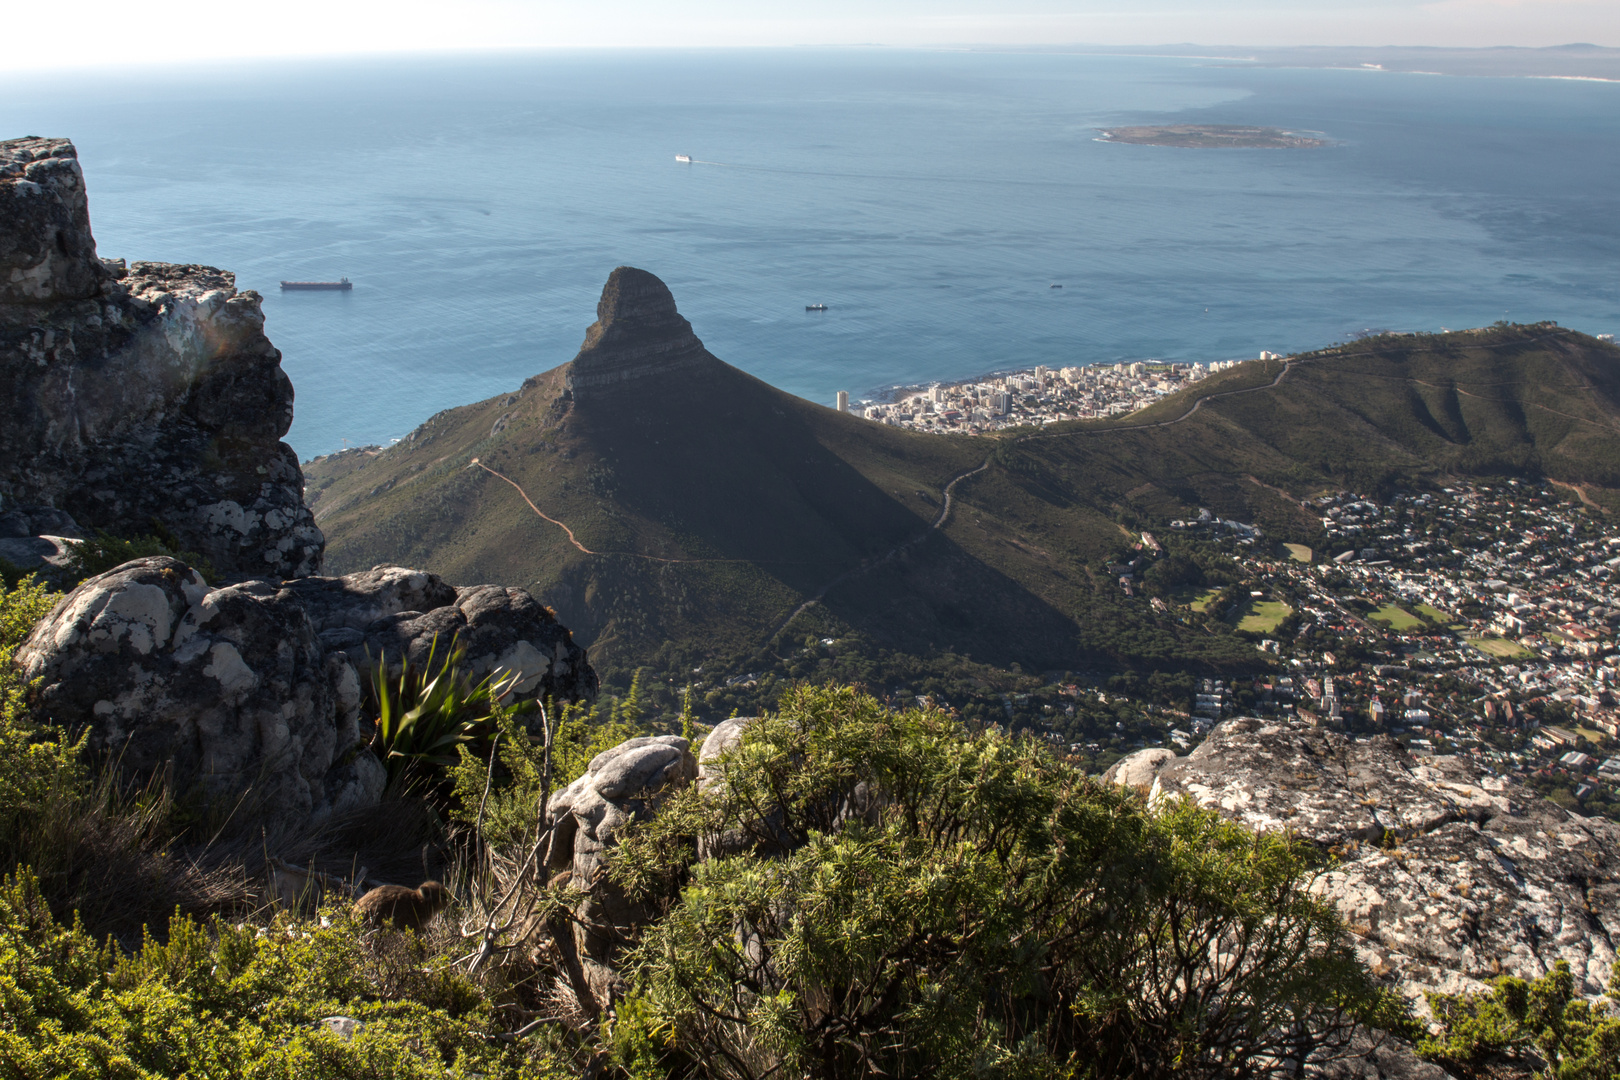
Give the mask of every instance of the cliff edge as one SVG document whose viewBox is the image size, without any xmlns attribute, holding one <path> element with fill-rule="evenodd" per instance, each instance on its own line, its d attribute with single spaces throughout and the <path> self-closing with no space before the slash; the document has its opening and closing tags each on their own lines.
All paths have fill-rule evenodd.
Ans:
<svg viewBox="0 0 1620 1080">
<path fill-rule="evenodd" d="M 82 526 L 129 536 L 168 532 L 182 548 L 200 553 L 224 576 L 300 577 L 320 571 L 325 540 L 302 501 L 303 478 L 296 455 L 282 440 L 293 419 L 293 389 L 265 332 L 260 295 L 237 291 L 233 274 L 204 266 L 100 260 L 91 231 L 84 178 L 71 141 L 31 137 L 0 141 L 0 393 L 9 404 L 8 422 L 0 428 L 0 496 L 6 509 L 44 506 L 66 511 Z"/>
</svg>

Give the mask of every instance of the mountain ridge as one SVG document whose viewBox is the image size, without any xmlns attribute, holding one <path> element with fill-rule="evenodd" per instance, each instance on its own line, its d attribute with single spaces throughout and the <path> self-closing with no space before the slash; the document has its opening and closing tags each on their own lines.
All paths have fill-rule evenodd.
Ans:
<svg viewBox="0 0 1620 1080">
<path fill-rule="evenodd" d="M 982 436 L 939 436 L 886 427 L 792 397 L 710 355 L 652 274 L 615 270 L 578 358 L 524 382 L 521 391 L 440 413 L 390 450 L 352 451 L 308 463 L 309 498 L 338 569 L 389 559 L 422 563 L 454 579 L 471 575 L 526 586 L 557 609 L 609 667 L 755 654 L 789 629 L 854 628 L 908 652 L 954 651 L 991 662 L 1044 669 L 1163 661 L 1220 667 L 1236 655 L 1120 596 L 1105 566 L 1130 548 L 1135 529 L 1158 527 L 1203 505 L 1282 537 L 1309 538 L 1321 523 L 1299 500 L 1327 488 L 1425 481 L 1448 475 L 1541 471 L 1616 506 L 1620 461 L 1607 436 L 1620 428 L 1620 349 L 1548 323 L 1436 335 L 1386 335 L 1282 360 L 1256 361 L 1219 373 L 1128 418 Z M 1142 640 L 1125 650 L 1108 643 L 1132 635 Z"/>
</svg>

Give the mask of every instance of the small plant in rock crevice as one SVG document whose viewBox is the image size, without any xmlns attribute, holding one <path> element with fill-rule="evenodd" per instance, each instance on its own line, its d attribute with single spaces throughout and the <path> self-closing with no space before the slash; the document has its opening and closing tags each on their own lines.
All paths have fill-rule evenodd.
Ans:
<svg viewBox="0 0 1620 1080">
<path fill-rule="evenodd" d="M 390 789 L 403 790 L 435 770 L 457 764 L 458 748 L 491 740 L 498 729 L 497 715 L 515 716 L 534 711 L 538 706 L 532 699 L 503 706 L 501 699 L 516 677 L 492 672 L 476 683 L 464 672 L 465 649 L 453 639 L 441 655 L 439 638 L 435 638 L 423 663 L 414 665 L 404 657 L 396 674 L 384 656 L 371 669 L 370 704 L 375 723 L 372 747 L 386 767 Z"/>
</svg>

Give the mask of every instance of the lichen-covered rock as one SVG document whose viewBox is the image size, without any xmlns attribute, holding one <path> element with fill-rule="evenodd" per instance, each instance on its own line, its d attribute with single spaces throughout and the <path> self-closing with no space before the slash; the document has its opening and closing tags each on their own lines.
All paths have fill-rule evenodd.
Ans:
<svg viewBox="0 0 1620 1080">
<path fill-rule="evenodd" d="M 394 566 L 379 566 L 369 570 L 338 577 L 309 577 L 285 583 L 285 587 L 296 596 L 329 648 L 344 649 L 361 642 L 367 629 L 379 621 L 403 612 L 419 613 L 455 604 L 457 591 L 438 576 L 423 571 Z"/>
<path fill-rule="evenodd" d="M 91 749 L 117 762 L 126 775 L 144 779 L 166 771 L 181 794 L 199 786 L 209 795 L 234 804 L 238 799 L 265 818 L 306 818 L 377 801 L 383 785 L 383 767 L 361 745 L 358 723 L 359 690 L 352 668 L 340 658 L 328 658 L 302 608 L 261 583 L 211 589 L 195 571 L 173 558 L 153 557 L 134 561 L 82 583 L 39 623 L 19 650 L 15 661 L 26 678 L 42 680 L 36 704 L 40 717 L 71 730 L 89 730 Z"/>
<path fill-rule="evenodd" d="M 550 870 L 571 870 L 571 882 L 586 894 L 576 910 L 575 939 L 588 984 L 600 1004 L 606 1005 L 622 988 L 622 983 L 612 964 L 625 941 L 624 931 L 646 920 L 650 914 L 605 875 L 605 850 L 617 842 L 619 832 L 633 819 L 652 815 L 668 794 L 697 780 L 698 766 L 686 739 L 672 735 L 630 739 L 594 757 L 584 774 L 551 797 L 546 816 L 552 835 L 546 861 Z"/>
<path fill-rule="evenodd" d="M 139 779 L 168 768 L 181 791 L 199 784 L 212 795 L 234 800 L 246 793 L 267 817 L 315 817 L 373 803 L 381 796 L 385 771 L 363 742 L 362 681 L 368 655 L 424 663 L 438 633 L 438 657 L 448 657 L 452 640 L 467 644 L 465 663 L 475 680 L 491 673 L 509 682 L 510 697 L 543 695 L 568 703 L 595 696 L 597 677 L 568 630 L 524 591 L 487 586 L 455 589 L 433 574 L 386 566 L 344 578 L 254 579 L 212 589 L 190 568 L 171 558 L 149 558 L 128 563 L 76 587 L 34 631 L 15 657 L 26 678 L 45 680 L 36 703 L 42 719 L 91 732 L 91 745 Z M 424 614 L 405 605 L 435 605 Z"/>
<path fill-rule="evenodd" d="M 1579 993 L 1602 993 L 1616 957 L 1610 933 L 1620 932 L 1620 827 L 1604 819 L 1576 817 L 1511 780 L 1482 773 L 1460 757 L 1415 758 L 1387 735 L 1362 740 L 1296 722 L 1239 718 L 1222 724 L 1191 755 L 1166 759 L 1156 767 L 1150 799 L 1185 795 L 1261 830 L 1289 829 L 1336 854 L 1336 861 L 1317 884 L 1337 904 L 1373 969 L 1391 975 L 1415 999 L 1422 990 L 1475 991 L 1500 972 L 1534 979 L 1561 959 L 1570 962 Z"/>
<path fill-rule="evenodd" d="M 550 697 L 561 702 L 594 698 L 598 680 L 569 630 L 525 590 L 492 585 L 451 587 L 436 575 L 398 567 L 384 566 L 338 578 L 308 578 L 284 583 L 284 588 L 302 602 L 326 648 L 342 651 L 357 668 L 367 672 L 384 657 L 395 671 L 404 659 L 420 670 L 432 652 L 443 659 L 454 643 L 464 650 L 463 669 L 477 681 L 490 674 L 507 688 L 507 699 Z"/>
<path fill-rule="evenodd" d="M 0 141 L 0 394 L 8 404 L 7 423 L 0 430 L 0 494 L 7 502 L 60 508 L 85 526 L 129 537 L 167 530 L 183 549 L 198 552 L 226 577 L 298 576 L 319 571 L 325 541 L 302 500 L 302 475 L 295 453 L 280 440 L 291 424 L 294 392 L 267 337 L 258 294 L 235 290 L 233 275 L 209 267 L 136 262 L 126 270 L 96 259 L 77 156 L 67 140 Z"/>
<path fill-rule="evenodd" d="M 1145 790 L 1151 787 L 1160 768 L 1168 761 L 1177 757 L 1173 751 L 1159 746 L 1136 751 L 1117 762 L 1103 774 L 1104 782 Z"/>
<path fill-rule="evenodd" d="M 84 180 L 73 144 L 67 140 L 30 137 L 0 142 L 0 304 L 32 304 L 88 299 L 96 294 L 107 274 L 95 256 L 95 245 L 90 226 Z"/>
</svg>

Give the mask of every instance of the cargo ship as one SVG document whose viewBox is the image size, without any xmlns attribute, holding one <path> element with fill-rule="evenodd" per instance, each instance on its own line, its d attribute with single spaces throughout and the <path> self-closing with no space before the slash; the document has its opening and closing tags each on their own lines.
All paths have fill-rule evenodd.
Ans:
<svg viewBox="0 0 1620 1080">
<path fill-rule="evenodd" d="M 279 285 L 283 291 L 301 290 L 328 290 L 347 291 L 352 290 L 353 286 L 350 280 L 345 277 L 337 281 L 292 281 L 282 280 Z"/>
</svg>

